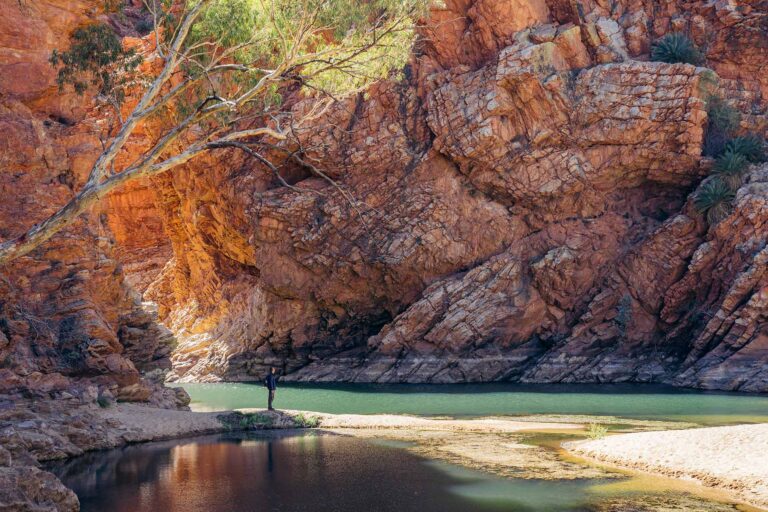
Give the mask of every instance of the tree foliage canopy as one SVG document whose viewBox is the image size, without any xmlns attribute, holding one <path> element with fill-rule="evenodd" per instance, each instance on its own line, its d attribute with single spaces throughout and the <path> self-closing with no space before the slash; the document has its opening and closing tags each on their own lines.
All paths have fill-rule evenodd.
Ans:
<svg viewBox="0 0 768 512">
<path fill-rule="evenodd" d="M 90 172 L 85 186 L 55 214 L 16 238 L 0 243 L 0 265 L 28 253 L 74 220 L 111 191 L 129 181 L 163 173 L 214 149 L 233 148 L 244 152 L 273 173 L 283 186 L 289 186 L 280 175 L 278 166 L 265 156 L 276 149 L 330 183 L 356 207 L 353 197 L 305 158 L 301 147 L 287 151 L 274 143 L 293 138 L 294 128 L 321 115 L 325 107 L 342 96 L 358 92 L 376 80 L 387 77 L 400 70 L 410 54 L 416 19 L 425 13 L 428 0 L 187 0 L 180 11 L 168 0 L 145 0 L 146 11 L 151 18 L 154 49 L 144 52 L 146 58 L 160 58 L 164 65 L 156 76 L 133 82 L 129 94 L 138 101 L 125 119 L 117 106 L 118 124 Z M 53 54 L 52 63 L 63 66 L 59 71 L 61 85 L 71 84 L 82 93 L 90 82 L 102 94 L 119 86 L 116 62 L 129 57 L 108 27 L 98 25 L 75 34 L 70 51 Z M 147 150 L 115 169 L 116 157 L 135 134 L 136 127 L 153 116 L 161 116 L 162 130 Z M 296 112 L 282 105 L 285 96 L 297 90 L 316 99 L 318 107 Z"/>
<path fill-rule="evenodd" d="M 93 24 L 78 29 L 73 33 L 71 47 L 66 51 L 60 52 L 54 49 L 50 61 L 53 66 L 58 67 L 57 82 L 60 90 L 70 84 L 78 94 L 82 94 L 93 85 L 99 93 L 119 105 L 125 99 L 125 85 L 143 59 L 135 51 L 123 49 L 120 39 L 109 25 L 101 24 Z"/>
</svg>

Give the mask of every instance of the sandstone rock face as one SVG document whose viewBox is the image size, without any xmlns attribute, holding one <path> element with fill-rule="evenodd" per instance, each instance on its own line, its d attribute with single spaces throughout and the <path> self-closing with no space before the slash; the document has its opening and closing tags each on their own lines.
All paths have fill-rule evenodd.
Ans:
<svg viewBox="0 0 768 512">
<path fill-rule="evenodd" d="M 166 438 L 173 433 L 151 432 L 124 424 L 119 411 L 104 409 L 113 407 L 112 400 L 102 394 L 100 403 L 94 402 L 100 390 L 96 385 L 77 385 L 63 392 L 56 393 L 55 400 L 46 400 L 0 396 L 0 509 L 10 511 L 74 512 L 80 510 L 78 499 L 74 492 L 64 486 L 53 474 L 41 469 L 39 463 L 81 455 L 86 451 L 107 449 L 122 446 L 128 443 Z M 192 435 L 207 433 L 196 427 L 181 430 Z M 173 391 L 166 389 L 167 398 L 172 399 Z M 225 430 L 208 427 L 208 432 Z M 173 413 L 184 413 L 180 411 L 169 411 Z"/>
<path fill-rule="evenodd" d="M 368 95 L 334 105 L 322 120 L 299 131 L 306 158 L 349 192 L 352 203 L 308 169 L 292 168 L 289 181 L 301 191 L 282 188 L 264 171 L 229 154 L 165 178 L 158 183 L 165 224 L 173 242 L 174 257 L 144 295 L 159 304 L 161 315 L 180 340 L 170 378 L 185 380 L 254 380 L 270 365 L 281 366 L 291 379 L 318 381 L 439 382 L 514 380 L 529 382 L 661 382 L 720 389 L 766 390 L 765 313 L 762 255 L 766 240 L 765 207 L 760 201 L 761 168 L 753 169 L 730 218 L 710 229 L 691 207 L 689 195 L 712 164 L 701 156 L 707 118 L 706 99 L 714 91 L 711 71 L 689 65 L 646 62 L 652 40 L 671 31 L 686 31 L 707 50 L 707 65 L 721 74 L 720 88 L 742 109 L 745 128 L 765 127 L 764 79 L 735 69 L 753 69 L 765 51 L 765 6 L 755 1 L 743 9 L 671 2 L 659 9 L 651 2 L 476 2 L 449 2 L 434 15 L 404 84 L 379 84 Z"/>
<path fill-rule="evenodd" d="M 140 283 L 127 282 L 119 256 L 132 245 L 124 242 L 124 229 L 139 231 L 157 260 L 170 246 L 164 237 L 149 237 L 153 227 L 162 233 L 162 224 L 143 222 L 142 216 L 124 215 L 134 224 L 111 224 L 103 211 L 94 211 L 29 255 L 0 270 L 0 393 L 51 397 L 83 385 L 98 385 L 99 392 L 131 399 L 149 400 L 157 385 L 141 381 L 141 372 L 167 368 L 174 335 L 157 322 L 157 312 L 141 306 Z M 57 91 L 53 67 L 48 62 L 52 49 L 65 47 L 74 28 L 94 21 L 103 7 L 102 1 L 52 1 L 40 2 L 9 2 L 0 23 L 0 160 L 0 239 L 11 238 L 52 213 L 67 201 L 83 183 L 91 165 L 102 149 L 100 137 L 107 133 L 108 117 L 85 97 Z M 111 198 L 108 206 L 117 211 L 134 209 L 119 198 Z M 125 386 L 144 390 L 140 394 L 120 392 Z M 161 268 L 170 255 L 154 266 Z"/>
<path fill-rule="evenodd" d="M 764 1 L 727 2 L 560 0 L 450 0 L 425 23 L 403 83 L 380 82 L 364 95 L 334 104 L 318 120 L 297 130 L 306 165 L 288 164 L 282 169 L 293 190 L 241 155 L 220 151 L 173 173 L 118 191 L 101 210 L 12 267 L 2 305 L 10 327 L 0 328 L 0 355 L 12 355 L 6 374 L 12 387 L 63 390 L 74 376 L 102 379 L 99 390 L 124 399 L 152 400 L 153 385 L 139 373 L 163 370 L 173 342 L 171 380 L 259 380 L 270 365 L 280 366 L 288 379 L 323 381 L 446 382 L 506 380 L 528 382 L 661 382 L 715 389 L 768 391 L 767 166 L 752 166 L 729 217 L 712 227 L 692 208 L 691 195 L 713 164 L 701 156 L 707 123 L 706 100 L 717 88 L 742 111 L 742 128 L 767 134 L 768 78 L 761 70 L 768 56 L 768 8 Z M 0 208 L 4 238 L 66 199 L 97 153 L 99 114 L 66 98 L 50 100 L 50 76 L 46 84 L 5 91 L 0 120 L 12 135 L 5 143 L 3 189 L 25 192 Z M 686 31 L 706 53 L 706 67 L 648 62 L 651 44 L 664 33 Z M 53 325 L 53 334 L 41 335 L 20 304 Z M 65 5 L 83 19 L 89 8 L 70 1 Z M 31 52 L 1 65 L 41 60 Z M 311 109 L 311 100 L 300 100 L 294 109 Z M 0 48 L 20 48 L 17 38 Z"/>
</svg>

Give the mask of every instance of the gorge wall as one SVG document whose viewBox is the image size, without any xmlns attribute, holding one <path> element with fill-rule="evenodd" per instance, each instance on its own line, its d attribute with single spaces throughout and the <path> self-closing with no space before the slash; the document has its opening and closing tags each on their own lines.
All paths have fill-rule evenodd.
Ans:
<svg viewBox="0 0 768 512">
<path fill-rule="evenodd" d="M 118 198 L 111 198 L 102 210 L 89 213 L 37 250 L 0 269 L 0 395 L 22 394 L 30 398 L 51 396 L 76 403 L 118 399 L 147 401 L 171 407 L 188 403 L 185 393 L 165 390 L 142 374 L 171 367 L 169 357 L 174 341 L 173 333 L 157 322 L 157 313 L 145 305 L 118 258 L 122 251 L 104 210 L 122 213 L 125 222 L 142 223 L 141 215 L 128 205 L 123 210 Z M 104 2 L 93 0 L 52 0 L 43 2 L 9 1 L 0 22 L 0 240 L 19 234 L 56 211 L 84 184 L 90 168 L 102 149 L 103 138 L 109 131 L 108 116 L 86 97 L 57 89 L 55 72 L 49 61 L 52 50 L 65 48 L 74 29 L 97 20 L 110 21 L 102 11 Z M 167 237 L 152 238 L 151 231 L 144 230 L 142 247 L 150 246 L 153 253 L 170 253 Z M 132 197 L 140 198 L 141 187 L 134 187 Z"/>
<path fill-rule="evenodd" d="M 740 109 L 742 128 L 766 136 L 768 118 L 768 1 L 685 1 L 453 0 L 433 10 L 401 81 L 382 82 L 360 96 L 332 105 L 323 116 L 297 133 L 308 165 L 287 167 L 288 189 L 243 156 L 221 151 L 194 164 L 114 194 L 103 208 L 2 273 L 0 343 L 3 379 L 19 387 L 57 376 L 103 377 L 136 394 L 140 371 L 165 365 L 173 342 L 171 380 L 257 380 L 274 364 L 295 380 L 382 382 L 518 381 L 523 382 L 660 382 L 714 389 L 768 392 L 768 165 L 753 165 L 728 217 L 712 226 L 693 208 L 691 194 L 712 168 L 712 159 L 701 155 L 707 128 L 707 98 L 716 91 Z M 44 59 L 95 6 L 94 2 L 45 2 L 74 13 L 70 25 L 64 16 L 8 40 L 23 22 L 2 29 L 0 72 L 5 77 L 31 62 L 39 63 L 41 82 L 2 79 L 3 173 L 2 238 L 10 236 L 65 201 L 99 151 L 99 115 L 72 96 L 58 95 Z M 705 66 L 649 62 L 650 44 L 669 32 L 686 32 L 706 54 Z M 39 14 L 28 19 L 44 24 L 46 9 L 33 5 Z M 40 335 L 33 317 L 52 329 Z M 309 108 L 310 100 L 294 101 L 295 109 Z M 334 179 L 336 186 L 321 178 L 310 166 Z M 46 41 L 27 43 L 33 32 Z"/>
</svg>

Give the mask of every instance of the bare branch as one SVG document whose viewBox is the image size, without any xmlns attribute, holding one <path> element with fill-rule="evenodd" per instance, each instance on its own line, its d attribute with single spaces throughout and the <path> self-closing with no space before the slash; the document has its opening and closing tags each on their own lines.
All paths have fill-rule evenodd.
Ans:
<svg viewBox="0 0 768 512">
<path fill-rule="evenodd" d="M 216 141 L 194 144 L 179 154 L 157 163 L 151 163 L 155 160 L 150 156 L 144 159 L 140 164 L 113 175 L 98 184 L 87 185 L 57 212 L 43 222 L 36 225 L 26 233 L 16 238 L 0 244 L 0 265 L 26 254 L 37 247 L 66 226 L 112 191 L 130 181 L 157 175 L 184 164 L 205 152 L 222 147 L 240 139 L 264 135 L 283 140 L 286 136 L 268 128 L 260 128 L 232 133 Z"/>
<path fill-rule="evenodd" d="M 287 183 L 275 165 L 257 152 L 243 143 L 230 141 L 224 141 L 222 142 L 213 143 L 215 147 L 225 148 L 226 147 L 233 147 L 241 150 L 248 154 L 270 169 L 281 184 L 281 185 L 297 192 L 309 192 L 322 195 L 319 191 L 297 187 Z"/>
<path fill-rule="evenodd" d="M 98 182 L 103 176 L 110 163 L 124 145 L 138 124 L 144 118 L 141 114 L 151 103 L 160 92 L 176 68 L 179 53 L 194 22 L 200 13 L 202 6 L 209 0 L 202 0 L 187 12 L 179 26 L 176 36 L 172 44 L 163 69 L 146 92 L 127 120 L 123 123 L 122 127 L 106 151 L 100 155 L 92 169 L 88 179 L 87 185 L 92 185 Z"/>
<path fill-rule="evenodd" d="M 333 71 L 362 82 L 372 78 L 358 64 L 370 50 L 377 47 L 386 48 L 388 35 L 403 29 L 402 19 L 377 20 L 376 30 L 365 32 L 363 41 L 316 45 L 331 27 L 319 26 L 325 3 L 300 0 L 297 9 L 284 10 L 276 6 L 274 1 L 262 0 L 262 7 L 273 25 L 273 32 L 265 42 L 258 39 L 263 33 L 255 34 L 242 43 L 226 46 L 214 35 L 205 40 L 190 43 L 188 39 L 194 24 L 210 0 L 198 0 L 184 12 L 170 39 L 170 44 L 162 42 L 162 13 L 156 0 L 143 0 L 154 21 L 155 53 L 165 61 L 159 74 L 146 84 L 143 94 L 132 111 L 121 123 L 112 139 L 102 139 L 102 152 L 92 167 L 86 184 L 58 211 L 20 236 L 0 243 L 0 266 L 33 250 L 76 219 L 112 191 L 128 182 L 157 175 L 183 165 L 209 151 L 234 149 L 242 151 L 269 169 L 281 185 L 293 191 L 322 194 L 318 191 L 300 188 L 288 183 L 279 170 L 289 162 L 296 162 L 332 186 L 355 210 L 368 231 L 366 215 L 375 210 L 364 202 L 356 200 L 352 193 L 312 161 L 294 130 L 323 117 L 335 100 L 330 92 L 309 81 L 326 72 Z M 117 157 L 136 131 L 138 125 L 165 108 L 180 113 L 181 120 L 170 126 L 166 123 L 152 145 L 131 163 L 124 164 Z M 303 87 L 316 89 L 322 96 L 314 99 L 300 114 L 289 108 L 281 110 L 270 101 L 274 91 L 291 91 L 297 82 Z M 263 43 L 275 52 L 261 62 L 243 63 L 238 60 L 239 52 Z M 277 148 L 286 155 L 278 166 L 260 153 L 258 148 Z M 239 73 L 254 73 L 255 83 L 227 79 Z M 187 102 L 197 105 L 188 115 Z M 292 17 L 295 12 L 300 12 L 299 20 Z M 278 144 L 290 138 L 291 144 Z M 288 133 L 280 127 L 288 125 Z"/>
</svg>

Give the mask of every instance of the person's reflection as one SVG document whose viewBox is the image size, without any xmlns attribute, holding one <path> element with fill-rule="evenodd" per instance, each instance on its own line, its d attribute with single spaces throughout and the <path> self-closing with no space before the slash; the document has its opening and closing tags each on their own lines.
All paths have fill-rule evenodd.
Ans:
<svg viewBox="0 0 768 512">
<path fill-rule="evenodd" d="M 273 441 L 269 440 L 267 443 L 267 449 L 268 453 L 267 462 L 267 471 L 270 476 L 272 476 L 274 471 L 273 450 Z"/>
</svg>

